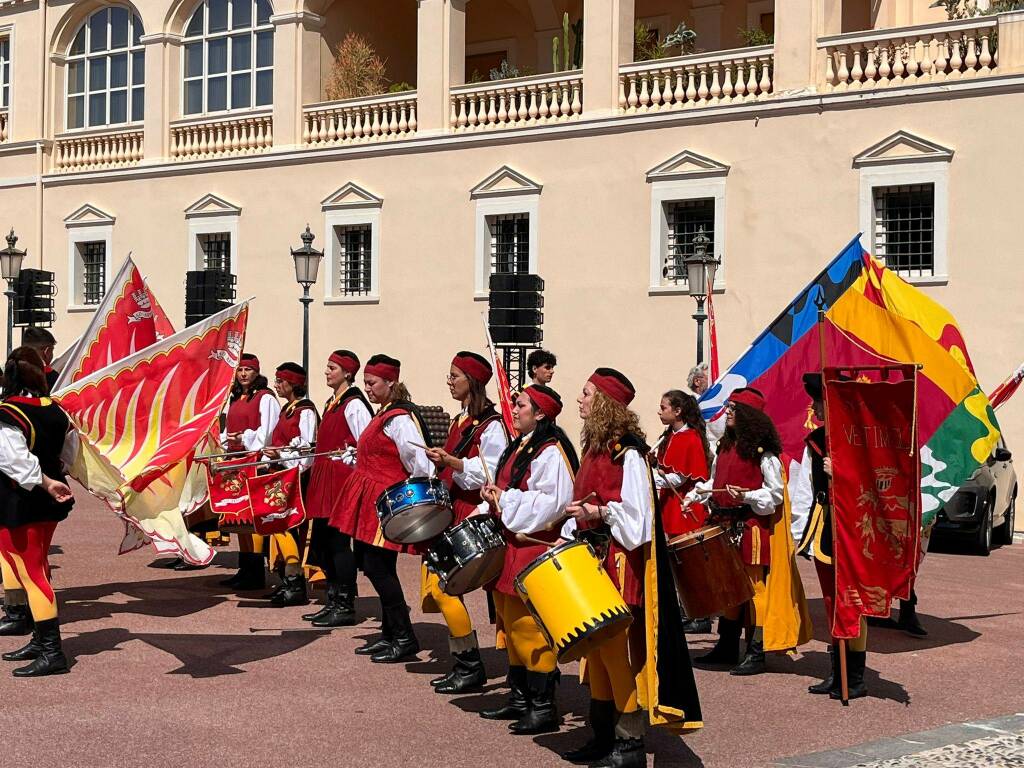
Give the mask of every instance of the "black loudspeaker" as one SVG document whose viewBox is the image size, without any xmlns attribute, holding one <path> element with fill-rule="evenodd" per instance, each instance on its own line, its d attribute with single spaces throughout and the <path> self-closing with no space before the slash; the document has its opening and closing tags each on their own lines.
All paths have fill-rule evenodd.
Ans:
<svg viewBox="0 0 1024 768">
<path fill-rule="evenodd" d="M 14 326 L 19 327 L 31 326 L 48 327 L 52 326 L 55 320 L 54 305 L 54 298 L 56 291 L 53 272 L 38 269 L 22 268 L 14 282 Z"/>
<path fill-rule="evenodd" d="M 537 274 L 500 273 L 491 275 L 489 283 L 489 304 L 488 323 L 492 339 L 496 345 L 519 346 L 538 346 L 543 338 L 542 324 L 544 300 L 543 296 L 544 282 Z"/>
<path fill-rule="evenodd" d="M 198 270 L 186 272 L 186 286 L 185 319 L 186 326 L 191 326 L 229 307 L 234 303 L 236 278 L 233 274 L 217 270 Z"/>
</svg>

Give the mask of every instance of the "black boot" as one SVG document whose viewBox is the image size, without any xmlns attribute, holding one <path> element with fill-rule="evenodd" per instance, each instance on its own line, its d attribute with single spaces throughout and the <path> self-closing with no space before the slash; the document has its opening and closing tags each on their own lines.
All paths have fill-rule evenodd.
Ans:
<svg viewBox="0 0 1024 768">
<path fill-rule="evenodd" d="M 510 665 L 507 676 L 507 680 L 510 690 L 506 704 L 498 708 L 480 711 L 480 717 L 490 720 L 517 720 L 525 714 L 527 709 L 526 678 L 527 671 L 525 666 Z"/>
<path fill-rule="evenodd" d="M 5 604 L 3 608 L 4 615 L 0 623 L 0 636 L 24 636 L 29 634 L 32 630 L 30 613 L 27 604 Z"/>
<path fill-rule="evenodd" d="M 620 715 L 614 731 L 614 744 L 612 750 L 606 757 L 591 764 L 593 768 L 646 768 L 647 763 L 645 747 L 643 737 L 646 714 L 641 710 L 630 713 Z"/>
<path fill-rule="evenodd" d="M 434 686 L 436 691 L 443 694 L 456 694 L 481 688 L 487 681 L 487 675 L 480 654 L 475 631 L 462 638 L 449 638 L 449 646 L 455 660 L 454 668 L 447 680 L 441 682 Z"/>
<path fill-rule="evenodd" d="M 69 671 L 67 660 L 62 650 L 58 618 L 37 622 L 34 636 L 38 639 L 39 647 L 39 654 L 29 665 L 15 669 L 12 674 L 17 677 L 34 677 L 65 673 Z"/>
<path fill-rule="evenodd" d="M 847 675 L 849 700 L 865 697 L 867 693 L 867 688 L 864 682 L 864 674 L 866 663 L 866 651 L 857 651 L 847 650 Z M 831 699 L 841 699 L 841 692 L 838 681 L 835 688 L 830 694 Z"/>
<path fill-rule="evenodd" d="M 527 671 L 527 687 L 529 692 L 526 711 L 522 717 L 509 725 L 509 729 L 514 735 L 533 735 L 557 731 L 561 725 L 561 718 L 558 714 L 555 699 L 555 692 L 560 675 L 557 669 L 549 673 Z"/>
<path fill-rule="evenodd" d="M 710 652 L 694 659 L 698 663 L 712 665 L 735 665 L 739 660 L 739 647 L 741 628 L 740 622 L 722 617 L 718 621 L 718 639 L 715 646 Z"/>
<path fill-rule="evenodd" d="M 245 573 L 245 569 L 244 565 L 246 561 L 246 555 L 249 553 L 238 552 L 238 570 L 231 576 L 218 582 L 220 586 L 235 588 L 240 584 L 243 579 Z"/>
<path fill-rule="evenodd" d="M 730 670 L 730 674 L 736 676 L 746 676 L 760 674 L 766 671 L 766 665 L 763 647 L 763 628 L 755 627 L 752 631 L 744 658 L 739 665 Z"/>
<path fill-rule="evenodd" d="M 597 700 L 591 699 L 588 720 L 593 735 L 582 747 L 562 753 L 561 757 L 569 762 L 578 763 L 589 763 L 607 757 L 613 750 L 615 739 L 615 726 L 618 716 L 614 701 Z"/>
<path fill-rule="evenodd" d="M 240 557 L 242 578 L 234 586 L 239 591 L 246 591 L 262 589 L 266 587 L 266 572 L 263 555 L 259 553 L 240 553 Z"/>
<path fill-rule="evenodd" d="M 420 649 L 409 615 L 409 608 L 403 604 L 389 609 L 392 614 L 391 619 L 393 630 L 391 643 L 386 647 L 371 656 L 371 661 L 375 663 L 398 663 L 415 658 Z"/>
<path fill-rule="evenodd" d="M 303 621 L 313 621 L 325 617 L 330 611 L 333 604 L 337 599 L 338 589 L 336 585 L 332 584 L 328 586 L 325 600 L 323 605 L 319 610 L 301 615 Z"/>
<path fill-rule="evenodd" d="M 917 598 L 916 593 L 912 591 L 910 601 L 900 600 L 900 611 L 898 623 L 898 627 L 911 636 L 920 637 L 928 636 L 928 633 L 921 624 L 917 616 L 916 611 Z"/>
<path fill-rule="evenodd" d="M 829 647 L 830 662 L 831 666 L 828 675 L 821 682 L 809 686 L 808 691 L 813 694 L 826 694 L 830 693 L 837 688 L 839 679 L 838 668 L 838 654 L 835 644 Z"/>
<path fill-rule="evenodd" d="M 687 619 L 683 621 L 683 630 L 684 634 L 711 634 L 712 630 L 711 620 L 707 617 L 702 619 Z"/>
<path fill-rule="evenodd" d="M 301 573 L 293 575 L 286 576 L 282 585 L 282 588 L 271 600 L 272 605 L 279 607 L 290 607 L 294 606 L 305 605 L 309 603 L 306 587 L 306 581 L 303 575 Z"/>
<path fill-rule="evenodd" d="M 27 644 L 17 650 L 5 653 L 0 656 L 4 661 L 10 661 L 14 662 L 29 661 L 36 659 L 39 655 L 41 651 L 41 646 L 37 631 L 33 630 L 31 638 Z"/>
<path fill-rule="evenodd" d="M 315 627 L 338 627 L 351 626 L 356 623 L 356 615 L 354 605 L 354 591 L 344 587 L 333 587 L 329 590 L 328 602 L 324 609 L 319 613 L 324 614 L 317 618 L 313 614 L 310 620 Z M 384 626 L 384 633 L 388 633 L 386 620 Z M 357 649 L 355 653 L 361 653 L 361 649 Z"/>
<path fill-rule="evenodd" d="M 375 639 L 369 640 L 361 646 L 355 649 L 356 655 L 367 655 L 371 656 L 391 646 L 393 638 L 393 630 L 389 613 L 382 608 L 381 635 Z"/>
</svg>

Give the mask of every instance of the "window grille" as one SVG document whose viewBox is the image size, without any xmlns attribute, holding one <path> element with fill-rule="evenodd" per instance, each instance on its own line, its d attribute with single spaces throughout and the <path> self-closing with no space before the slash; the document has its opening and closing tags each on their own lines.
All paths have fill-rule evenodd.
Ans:
<svg viewBox="0 0 1024 768">
<path fill-rule="evenodd" d="M 0 109 L 7 109 L 9 105 L 10 73 L 10 38 L 2 38 L 0 41 Z"/>
<path fill-rule="evenodd" d="M 663 268 L 663 280 L 665 285 L 687 285 L 687 274 L 684 260 L 694 254 L 693 240 L 701 229 L 710 242 L 707 245 L 707 253 L 714 255 L 714 240 L 715 202 L 714 198 L 669 201 L 664 204 L 667 227 L 667 241 L 665 245 Z"/>
<path fill-rule="evenodd" d="M 66 70 L 66 129 L 123 124 L 142 121 L 144 116 L 144 48 L 140 41 L 143 31 L 141 20 L 125 7 L 110 6 L 94 12 L 83 24 L 75 36 L 68 52 Z"/>
<path fill-rule="evenodd" d="M 369 295 L 372 291 L 371 265 L 372 226 L 367 224 L 334 227 L 338 243 L 338 267 L 340 295 L 351 296 Z"/>
<path fill-rule="evenodd" d="M 935 233 L 934 208 L 934 184 L 929 184 L 880 187 L 873 188 L 874 206 L 874 255 L 885 260 L 886 266 L 905 277 L 920 277 L 933 276 L 935 269 L 934 249 Z"/>
<path fill-rule="evenodd" d="M 215 233 L 199 235 L 200 246 L 204 256 L 204 270 L 231 273 L 231 237 L 229 233 Z"/>
<path fill-rule="evenodd" d="M 189 115 L 247 109 L 271 105 L 273 98 L 273 26 L 270 20 L 272 9 L 269 0 L 205 0 L 192 15 L 185 32 L 183 63 L 183 113 Z"/>
<path fill-rule="evenodd" d="M 530 255 L 529 250 L 529 215 L 525 213 L 490 216 L 488 222 L 490 232 L 490 266 L 492 274 L 514 273 L 525 274 L 529 272 Z"/>
<path fill-rule="evenodd" d="M 84 242 L 78 244 L 82 267 L 81 277 L 82 282 L 83 305 L 96 305 L 101 302 L 105 294 L 105 278 L 106 244 L 103 240 L 94 242 Z"/>
</svg>

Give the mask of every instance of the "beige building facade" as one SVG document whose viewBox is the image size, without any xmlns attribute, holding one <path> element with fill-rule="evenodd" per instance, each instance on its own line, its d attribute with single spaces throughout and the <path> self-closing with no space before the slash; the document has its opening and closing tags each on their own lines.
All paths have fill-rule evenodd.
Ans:
<svg viewBox="0 0 1024 768">
<path fill-rule="evenodd" d="M 722 261 L 715 300 L 722 365 L 727 365 L 858 231 L 864 244 L 950 309 L 961 323 L 984 389 L 991 390 L 1024 359 L 1024 319 L 1015 309 L 1024 281 L 1021 222 L 1014 212 L 1024 161 L 1024 11 L 953 20 L 924 0 L 571 0 L 195 0 L 81 1 L 0 0 L 0 68 L 5 96 L 0 125 L 0 225 L 15 228 L 31 266 L 54 271 L 58 285 L 56 335 L 66 344 L 82 332 L 121 260 L 130 250 L 177 326 L 183 323 L 186 270 L 224 269 L 236 276 L 238 297 L 253 297 L 248 345 L 268 367 L 301 356 L 301 306 L 290 253 L 308 222 L 325 254 L 311 309 L 312 369 L 335 348 L 388 353 L 403 360 L 403 377 L 419 402 L 450 405 L 444 380 L 452 352 L 481 348 L 488 273 L 525 268 L 545 278 L 544 345 L 560 356 L 554 384 L 570 402 L 595 365 L 617 366 L 638 384 L 637 407 L 653 433 L 660 393 L 683 384 L 694 357 L 694 306 L 675 270 L 701 229 Z M 338 47 L 350 30 L 362 35 L 387 62 L 387 79 L 413 90 L 328 102 L 326 87 Z M 683 23 L 697 34 L 693 53 L 634 62 L 636 21 L 662 41 Z M 553 71 L 551 51 L 565 15 L 584 26 L 581 66 Z M 998 413 L 1012 449 L 1024 427 L 1024 397 Z M 502 59 L 519 70 L 519 78 L 491 80 L 479 67 Z M 742 47 L 754 28 L 771 33 L 766 44 Z M 573 408 L 567 408 L 567 428 L 579 426 Z"/>
</svg>

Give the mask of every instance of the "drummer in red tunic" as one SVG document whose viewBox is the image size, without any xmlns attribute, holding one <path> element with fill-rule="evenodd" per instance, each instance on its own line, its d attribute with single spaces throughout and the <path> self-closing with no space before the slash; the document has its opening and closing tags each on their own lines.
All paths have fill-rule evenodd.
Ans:
<svg viewBox="0 0 1024 768">
<path fill-rule="evenodd" d="M 364 368 L 364 387 L 370 401 L 380 407 L 359 438 L 356 448 L 355 470 L 346 482 L 330 517 L 330 525 L 354 539 L 354 556 L 380 598 L 382 611 L 382 636 L 356 649 L 356 654 L 369 655 L 375 663 L 396 663 L 414 656 L 419 650 L 401 583 L 397 575 L 397 557 L 400 552 L 413 552 L 411 547 L 390 542 L 383 535 L 376 507 L 377 500 L 388 487 L 413 477 L 433 477 L 434 467 L 425 454 L 424 445 L 429 445 L 427 429 L 405 386 L 400 382 L 400 361 L 380 353 L 370 358 Z"/>
<path fill-rule="evenodd" d="M 325 371 L 326 383 L 333 393 L 326 403 L 317 436 L 317 456 L 313 459 L 305 496 L 307 516 L 311 520 L 310 559 L 325 571 L 327 586 L 327 597 L 323 609 L 301 616 L 317 627 L 334 627 L 349 626 L 355 624 L 356 570 L 350 537 L 327 523 L 340 498 L 343 486 L 354 471 L 351 466 L 326 454 L 332 451 L 352 451 L 372 417 L 372 409 L 361 389 L 353 383 L 361 365 L 358 356 L 349 350 L 335 350 L 328 358 Z"/>
<path fill-rule="evenodd" d="M 268 387 L 268 379 L 260 374 L 260 362 L 254 354 L 243 353 L 236 371 L 235 380 L 231 390 L 225 423 L 225 430 L 221 435 L 222 443 L 227 451 L 260 451 L 266 446 L 280 415 L 280 405 L 275 395 Z M 252 534 L 238 534 L 239 552 L 239 570 L 235 575 L 221 582 L 222 585 L 242 590 L 262 589 L 265 585 L 265 570 L 262 552 L 263 537 Z"/>
<path fill-rule="evenodd" d="M 464 464 L 469 459 L 486 462 L 488 475 L 493 478 L 498 461 L 509 440 L 500 416 L 487 396 L 486 386 L 492 375 L 492 365 L 479 354 L 462 350 L 452 360 L 447 380 L 451 397 L 462 404 L 461 413 L 452 421 L 445 447 L 427 449 L 427 455 L 439 471 L 439 477 L 449 487 L 454 513 L 453 525 L 460 523 L 473 513 L 481 502 L 479 484 L 466 479 Z M 425 607 L 441 611 L 449 630 L 449 648 L 455 660 L 452 672 L 430 681 L 436 691 L 445 694 L 459 693 L 485 685 L 487 677 L 480 655 L 477 637 L 462 598 L 448 595 L 440 587 L 438 574 L 424 569 L 423 597 Z"/>
<path fill-rule="evenodd" d="M 481 718 L 514 721 L 509 727 L 513 734 L 529 735 L 558 730 L 561 722 L 555 704 L 555 690 L 559 676 L 556 656 L 514 586 L 514 578 L 536 558 L 547 551 L 547 546 L 537 541 L 557 542 L 561 511 L 572 499 L 573 475 L 578 466 L 576 452 L 566 435 L 556 424 L 556 418 L 562 409 L 561 399 L 555 391 L 543 385 L 530 385 L 513 402 L 513 423 L 519 434 L 501 455 L 493 484 L 485 488 L 483 494 L 487 501 L 478 508 L 481 513 L 492 510 L 500 517 L 507 546 L 503 569 L 493 585 L 493 598 L 505 632 L 509 666 L 507 677 L 510 689 L 509 699 L 503 707 L 481 711 Z M 478 460 L 467 461 L 466 472 L 482 482 L 483 477 Z"/>
</svg>

